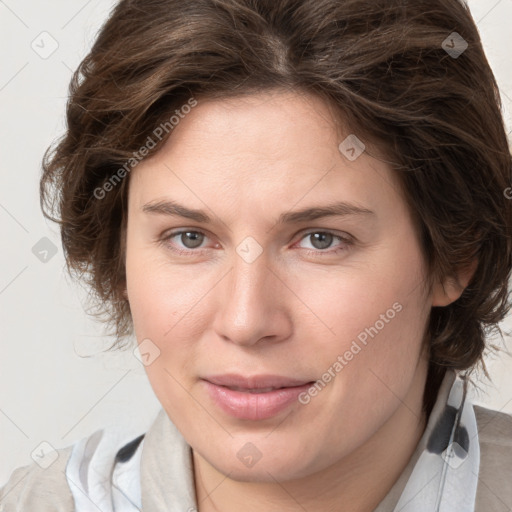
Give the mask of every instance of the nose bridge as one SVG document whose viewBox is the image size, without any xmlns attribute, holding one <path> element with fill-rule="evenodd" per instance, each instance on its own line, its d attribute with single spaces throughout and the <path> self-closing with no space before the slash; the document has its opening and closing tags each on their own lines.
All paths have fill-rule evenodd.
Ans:
<svg viewBox="0 0 512 512">
<path fill-rule="evenodd" d="M 232 293 L 238 297 L 242 302 L 251 301 L 256 308 L 263 298 L 262 294 L 262 285 L 270 279 L 268 274 L 272 275 L 268 267 L 271 263 L 269 260 L 269 252 L 264 250 L 264 248 L 256 239 L 251 236 L 246 236 L 236 247 L 236 254 L 233 254 L 231 280 Z"/>
<path fill-rule="evenodd" d="M 231 270 L 226 277 L 218 306 L 215 328 L 218 334 L 224 338 L 239 344 L 252 344 L 264 337 L 270 337 L 281 336 L 286 331 L 288 323 L 285 318 L 286 314 L 280 301 L 282 294 L 278 286 L 283 286 L 268 266 L 268 260 L 263 252 L 255 253 L 255 246 L 245 246 L 241 244 L 234 256 Z M 244 252 L 244 248 L 249 250 Z"/>
<path fill-rule="evenodd" d="M 262 254 L 253 261 L 245 259 L 237 254 L 233 262 L 232 270 L 229 276 L 229 287 L 226 304 L 240 324 L 246 324 L 250 323 L 250 316 L 254 317 L 256 312 L 265 313 L 265 309 L 270 305 L 270 299 L 269 288 L 275 288 L 270 286 L 270 276 L 273 276 L 267 265 L 267 258 Z"/>
</svg>

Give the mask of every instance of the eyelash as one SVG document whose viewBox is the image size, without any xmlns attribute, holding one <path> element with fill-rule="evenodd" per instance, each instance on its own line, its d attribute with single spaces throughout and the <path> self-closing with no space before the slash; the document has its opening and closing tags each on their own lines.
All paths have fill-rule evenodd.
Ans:
<svg viewBox="0 0 512 512">
<path fill-rule="evenodd" d="M 315 250 L 308 249 L 304 249 L 307 254 L 315 256 L 330 256 L 347 251 L 354 242 L 351 237 L 344 237 L 328 230 L 312 230 L 303 234 L 299 241 L 299 242 L 310 235 L 315 234 L 328 234 L 340 240 L 346 246 L 332 250 L 323 250 L 319 249 Z M 206 238 L 207 236 L 203 231 L 188 229 L 180 229 L 182 230 L 173 231 L 164 235 L 159 241 L 163 245 L 179 255 L 190 255 L 194 253 L 200 254 L 205 250 L 204 248 L 192 249 L 178 249 L 172 246 L 170 240 L 175 237 L 184 233 L 194 233 L 204 235 Z"/>
</svg>

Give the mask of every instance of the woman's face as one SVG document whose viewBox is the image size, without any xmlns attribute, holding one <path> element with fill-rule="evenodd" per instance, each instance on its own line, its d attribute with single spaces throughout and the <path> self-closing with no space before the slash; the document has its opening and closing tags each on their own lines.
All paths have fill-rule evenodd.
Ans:
<svg viewBox="0 0 512 512">
<path fill-rule="evenodd" d="M 133 169 L 130 181 L 126 255 L 127 289 L 136 334 L 151 385 L 166 412 L 196 453 L 221 472 L 239 480 L 293 479 L 320 471 L 348 456 L 373 438 L 395 416 L 419 416 L 427 359 L 422 350 L 422 339 L 433 298 L 424 291 L 425 272 L 424 261 L 410 215 L 389 166 L 363 152 L 336 128 L 327 105 L 317 98 L 284 92 L 223 100 L 202 101 L 180 120 L 163 149 Z M 319 215 L 321 209 L 331 208 L 334 215 Z"/>
</svg>

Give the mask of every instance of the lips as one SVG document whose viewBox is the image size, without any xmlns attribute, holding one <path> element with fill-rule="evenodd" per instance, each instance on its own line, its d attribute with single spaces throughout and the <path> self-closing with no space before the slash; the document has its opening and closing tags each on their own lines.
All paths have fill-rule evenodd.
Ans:
<svg viewBox="0 0 512 512">
<path fill-rule="evenodd" d="M 256 421 L 270 418 L 297 402 L 298 396 L 312 385 L 315 381 L 301 380 L 287 377 L 271 375 L 260 375 L 249 377 L 244 377 L 239 375 L 229 374 L 230 375 L 211 376 L 203 378 L 206 390 L 215 404 L 223 411 L 229 415 L 237 418 Z"/>
</svg>

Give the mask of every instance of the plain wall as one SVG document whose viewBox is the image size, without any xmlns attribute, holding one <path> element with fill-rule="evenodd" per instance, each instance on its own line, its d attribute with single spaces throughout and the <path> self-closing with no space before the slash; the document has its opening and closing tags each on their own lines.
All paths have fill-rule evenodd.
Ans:
<svg viewBox="0 0 512 512">
<path fill-rule="evenodd" d="M 0 94 L 1 118 L 0 222 L 2 237 L 0 258 L 0 486 L 6 481 L 14 468 L 31 463 L 31 453 L 44 440 L 56 448 L 67 446 L 99 429 L 117 424 L 128 425 L 135 435 L 147 429 L 160 407 L 146 377 L 143 367 L 130 351 L 105 354 L 99 352 L 113 341 L 103 337 L 101 328 L 85 314 L 82 304 L 85 294 L 67 277 L 57 227 L 44 220 L 39 206 L 38 185 L 41 158 L 48 145 L 63 133 L 66 96 L 71 73 L 86 54 L 97 32 L 113 4 L 112 0 L 55 0 L 48 2 L 7 0 L 0 3 L 0 38 L 2 53 L 0 72 Z M 508 130 L 512 130 L 512 69 L 509 51 L 512 46 L 512 39 L 508 21 L 512 19 L 512 0 L 474 0 L 469 3 L 481 33 L 485 49 L 501 90 Z M 489 359 L 489 369 L 495 385 L 485 387 L 477 402 L 512 414 L 512 359 L 503 356 L 496 360 Z M 41 250 L 49 250 L 47 263 L 40 260 Z M 505 323 L 508 329 L 512 328 L 510 316 Z M 52 248 L 58 252 L 51 258 Z"/>
</svg>

